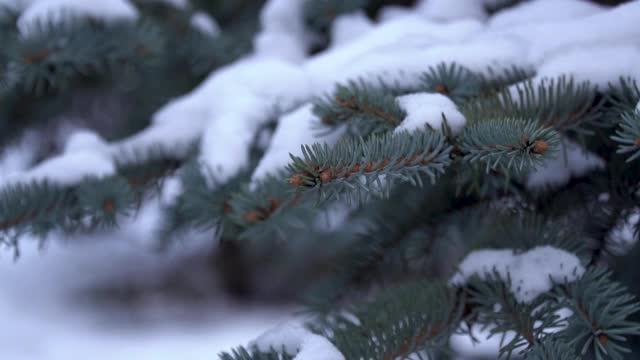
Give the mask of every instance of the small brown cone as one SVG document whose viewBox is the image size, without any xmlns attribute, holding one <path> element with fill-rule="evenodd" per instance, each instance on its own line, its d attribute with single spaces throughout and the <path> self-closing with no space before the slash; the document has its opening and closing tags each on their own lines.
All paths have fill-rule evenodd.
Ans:
<svg viewBox="0 0 640 360">
<path fill-rule="evenodd" d="M 290 179 L 289 177 L 288 183 L 295 186 L 302 186 L 304 185 L 304 181 L 301 175 L 297 174 L 295 175 L 293 175 Z"/>
<path fill-rule="evenodd" d="M 543 154 L 547 152 L 549 148 L 549 144 L 546 141 L 542 140 L 536 140 L 533 145 L 533 153 L 538 154 Z"/>
<path fill-rule="evenodd" d="M 440 84 L 436 86 L 435 89 L 436 92 L 441 94 L 445 94 L 445 95 L 449 93 L 449 89 L 444 85 L 442 84 Z"/>
<path fill-rule="evenodd" d="M 262 218 L 258 211 L 254 210 L 249 210 L 245 215 L 245 220 L 250 224 L 254 224 L 262 220 Z"/>
<path fill-rule="evenodd" d="M 108 213 L 113 213 L 115 210 L 115 204 L 113 200 L 112 199 L 108 199 L 103 202 L 103 210 Z"/>
</svg>

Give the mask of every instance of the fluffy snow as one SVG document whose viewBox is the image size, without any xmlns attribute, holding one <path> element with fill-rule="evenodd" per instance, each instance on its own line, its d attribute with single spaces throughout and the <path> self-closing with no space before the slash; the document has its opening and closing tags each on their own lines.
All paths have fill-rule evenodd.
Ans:
<svg viewBox="0 0 640 360">
<path fill-rule="evenodd" d="M 584 149 L 577 144 L 565 138 L 560 150 L 554 158 L 547 159 L 543 164 L 527 175 L 526 186 L 531 189 L 559 186 L 565 185 L 573 177 L 580 177 L 592 171 L 604 168 L 605 162 L 598 156 Z"/>
<path fill-rule="evenodd" d="M 103 177 L 115 174 L 115 164 L 108 152 L 106 143 L 94 133 L 81 132 L 70 137 L 66 145 L 64 153 L 46 160 L 30 169 L 11 173 L 0 179 L 0 189 L 5 186 L 19 184 L 27 184 L 34 181 L 46 179 L 52 183 L 63 185 L 69 185 L 79 182 L 87 177 Z"/>
<path fill-rule="evenodd" d="M 345 360 L 344 356 L 325 338 L 319 335 L 312 333 L 308 330 L 299 321 L 295 320 L 289 322 L 285 322 L 266 332 L 255 340 L 252 345 L 262 351 L 266 352 L 272 349 L 278 350 L 284 350 L 287 354 L 295 356 L 293 360 Z"/>
<path fill-rule="evenodd" d="M 584 17 L 574 18 L 564 21 L 536 23 L 502 29 L 490 29 L 483 36 L 493 37 L 499 34 L 517 38 L 529 48 L 527 61 L 538 66 L 551 56 L 566 52 L 577 48 L 622 45 L 635 45 L 637 39 L 640 34 L 640 29 L 637 25 L 640 20 L 640 1 L 635 1 L 620 5 L 610 10 Z M 575 64 L 578 68 L 589 62 L 584 60 Z M 585 29 L 598 29 L 598 31 L 589 31 Z"/>
<path fill-rule="evenodd" d="M 638 239 L 636 235 L 636 227 L 640 222 L 640 209 L 636 208 L 636 209 L 619 221 L 612 231 L 608 235 L 608 239 L 614 247 L 613 252 L 621 256 L 627 253 L 636 244 Z"/>
<path fill-rule="evenodd" d="M 458 272 L 451 278 L 451 283 L 455 285 L 462 285 L 472 276 L 476 275 L 483 279 L 493 275 L 495 271 L 505 282 L 510 275 L 511 282 L 510 287 L 512 293 L 519 302 L 529 303 L 542 294 L 552 289 L 554 283 L 575 281 L 581 277 L 585 270 L 579 259 L 575 255 L 563 250 L 548 246 L 534 248 L 522 253 L 517 253 L 512 249 L 496 250 L 478 250 L 471 253 L 460 263 Z"/>
<path fill-rule="evenodd" d="M 497 13 L 489 19 L 488 23 L 491 28 L 503 28 L 534 23 L 555 22 L 562 20 L 569 20 L 596 14 L 602 12 L 605 8 L 589 1 L 581 0 L 538 0 L 534 1 L 526 1 L 510 8 L 505 9 Z"/>
<path fill-rule="evenodd" d="M 318 126 L 320 122 L 318 118 L 312 113 L 312 104 L 307 104 L 294 111 L 283 116 L 279 120 L 278 125 L 266 153 L 260 161 L 253 174 L 253 179 L 257 180 L 274 173 L 288 164 L 290 160 L 290 154 L 298 156 L 302 156 L 302 150 L 299 144 L 311 144 L 317 142 L 325 142 L 329 144 L 335 144 L 343 132 L 339 131 L 330 132 L 323 136 L 318 135 L 317 132 L 312 130 L 314 126 Z"/>
<path fill-rule="evenodd" d="M 340 15 L 333 21 L 331 29 L 331 47 L 337 47 L 350 42 L 360 37 L 374 28 L 374 25 L 363 11 L 359 11 Z"/>
<path fill-rule="evenodd" d="M 374 77 L 407 86 L 416 85 L 420 74 L 440 62 L 454 62 L 484 74 L 490 66 L 496 69 L 517 66 L 539 71 L 539 78 L 570 74 L 601 84 L 635 70 L 639 51 L 635 42 L 640 35 L 640 2 L 629 3 L 609 10 L 575 1 L 563 0 L 558 17 L 540 18 L 542 4 L 527 4 L 510 10 L 503 20 L 487 25 L 477 20 L 483 17 L 479 9 L 485 2 L 449 1 L 431 1 L 420 3 L 412 14 L 395 9 L 397 16 L 377 24 L 370 24 L 358 14 L 348 14 L 335 24 L 336 44 L 326 51 L 307 59 L 305 54 L 308 44 L 302 21 L 301 2 L 289 0 L 270 0 L 261 13 L 263 31 L 257 36 L 255 53 L 214 73 L 199 88 L 167 105 L 157 113 L 150 131 L 161 124 L 189 121 L 196 125 L 184 137 L 196 141 L 202 133 L 202 160 L 224 179 L 232 176 L 247 165 L 247 148 L 259 127 L 279 111 L 332 91 L 336 83 L 363 77 Z M 259 178 L 285 164 L 289 153 L 297 153 L 303 143 L 317 142 L 311 137 L 313 123 L 308 108 L 281 117 L 273 142 L 253 177 Z M 569 146 L 569 168 L 559 158 L 546 164 L 545 169 L 532 174 L 528 181 L 531 186 L 547 183 L 561 183 L 569 177 L 599 166 L 599 160 L 591 156 L 580 156 L 573 146 Z M 458 14 L 452 19 L 466 19 L 434 23 L 433 17 L 448 18 L 447 11 Z M 456 114 L 449 119 L 458 126 L 464 122 Z M 410 117 L 404 126 L 415 126 L 416 117 Z M 187 127 L 179 125 L 167 125 L 181 132 Z M 439 124 L 439 119 L 432 117 L 424 122 Z M 514 20 L 527 16 L 527 21 L 521 22 Z M 600 31 L 583 31 L 597 27 Z M 343 39 L 340 34 L 350 35 Z"/>
<path fill-rule="evenodd" d="M 216 21 L 210 16 L 206 12 L 198 11 L 192 15 L 190 22 L 193 27 L 203 33 L 214 37 L 220 35 L 220 28 Z"/>
<path fill-rule="evenodd" d="M 35 26 L 46 21 L 58 22 L 71 15 L 89 16 L 105 20 L 116 20 L 125 19 L 134 20 L 138 17 L 138 13 L 135 7 L 127 0 L 102 0 L 98 1 L 76 0 L 34 0 L 23 12 L 18 19 L 17 25 L 22 35 L 28 34 Z"/>
<path fill-rule="evenodd" d="M 68 241 L 60 238 L 50 239 L 44 249 L 39 248 L 38 239 L 26 238 L 22 242 L 20 259 L 15 263 L 10 252 L 0 250 L 0 316 L 2 323 L 0 330 L 0 358 L 10 360 L 77 360 L 81 359 L 156 360 L 206 360 L 217 359 L 217 354 L 248 342 L 290 315 L 295 308 L 238 303 L 219 295 L 212 295 L 212 302 L 201 307 L 176 303 L 152 293 L 135 309 L 96 308 L 87 304 L 86 291 L 95 287 L 127 283 L 148 284 L 163 276 L 194 255 L 208 248 L 209 240 L 191 241 L 173 249 L 170 254 L 159 254 L 141 244 L 130 231 L 133 224 L 126 224 L 118 234 L 99 235 Z M 153 237 L 154 232 L 147 228 L 146 237 Z"/>
<path fill-rule="evenodd" d="M 28 6 L 33 2 L 38 0 L 0 0 L 0 8 L 4 8 L 3 7 L 11 9 L 20 11 L 24 9 Z"/>
<path fill-rule="evenodd" d="M 465 124 L 466 120 L 456 107 L 455 103 L 445 96 L 440 94 L 420 93 L 416 93 L 398 97 L 397 100 L 401 108 L 405 110 L 407 115 L 400 125 L 394 130 L 397 132 L 408 130 L 423 129 L 426 124 L 436 130 L 440 130 L 443 122 L 443 115 L 446 117 L 447 123 L 451 128 L 454 134 L 459 132 Z"/>
<path fill-rule="evenodd" d="M 487 16 L 484 6 L 485 6 L 485 1 L 481 0 L 424 0 L 418 4 L 417 11 L 421 13 L 428 18 L 438 21 L 447 21 L 471 18 L 481 20 L 485 20 Z"/>
<path fill-rule="evenodd" d="M 262 9 L 260 17 L 262 29 L 257 35 L 254 40 L 255 53 L 261 56 L 273 57 L 297 63 L 302 62 L 305 58 L 310 42 L 303 19 L 303 10 L 304 2 L 299 0 L 269 0 Z"/>
<path fill-rule="evenodd" d="M 0 173 L 6 176 L 10 174 L 27 170 L 36 158 L 36 151 L 37 143 L 41 140 L 35 132 L 29 132 L 29 131 L 19 139 L 7 145 L 0 153 Z M 0 183 L 2 183 L 2 179 L 0 176 Z"/>
<path fill-rule="evenodd" d="M 612 46 L 602 45 L 597 47 L 588 47 L 573 49 L 552 56 L 542 65 L 538 69 L 537 75 L 531 80 L 536 84 L 544 79 L 558 76 L 563 74 L 572 76 L 577 82 L 588 81 L 602 89 L 606 89 L 609 83 L 616 83 L 621 76 L 626 77 L 640 78 L 640 69 L 637 65 L 640 61 L 640 45 L 622 45 Z"/>
<path fill-rule="evenodd" d="M 223 181 L 233 176 L 248 165 L 249 157 L 248 149 L 260 126 L 276 116 L 280 109 L 290 109 L 298 102 L 309 97 L 309 84 L 306 75 L 299 68 L 281 60 L 269 59 L 248 58 L 212 75 L 197 91 L 207 96 L 208 102 L 204 104 L 207 109 L 211 106 L 215 110 L 208 114 L 207 119 L 208 124 L 203 136 L 201 151 L 201 159 L 205 165 L 216 172 L 216 176 Z M 202 106 L 201 99 L 197 99 L 193 105 Z M 187 101 L 193 100 L 187 97 Z"/>
</svg>

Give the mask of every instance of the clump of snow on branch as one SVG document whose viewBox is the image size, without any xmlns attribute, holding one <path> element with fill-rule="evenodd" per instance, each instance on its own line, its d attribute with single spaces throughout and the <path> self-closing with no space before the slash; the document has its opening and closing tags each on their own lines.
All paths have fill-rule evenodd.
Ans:
<svg viewBox="0 0 640 360">
<path fill-rule="evenodd" d="M 49 159 L 26 171 L 12 173 L 5 177 L 0 179 L 0 189 L 5 186 L 19 184 L 27 184 L 33 181 L 45 180 L 60 185 L 70 185 L 79 182 L 88 176 L 99 177 L 113 175 L 115 171 L 115 162 L 108 152 L 108 145 L 96 134 L 82 131 L 72 135 L 66 144 L 64 153 Z"/>
<path fill-rule="evenodd" d="M 624 255 L 638 242 L 638 234 L 640 223 L 640 208 L 636 208 L 636 209 L 621 219 L 611 231 L 608 235 L 608 240 L 612 245 L 612 251 L 619 255 Z"/>
<path fill-rule="evenodd" d="M 485 20 L 487 16 L 485 9 L 485 1 L 479 0 L 424 0 L 418 4 L 418 11 L 420 12 L 430 19 L 441 21 L 450 20 L 448 21 L 471 18 L 481 20 Z"/>
<path fill-rule="evenodd" d="M 49 21 L 58 22 L 69 16 L 87 16 L 107 20 L 118 20 L 125 19 L 134 20 L 138 17 L 138 13 L 135 7 L 127 0 L 102 0 L 98 1 L 76 0 L 34 0 L 26 7 L 18 19 L 17 24 L 19 29 L 22 34 L 27 34 L 40 24 Z"/>
<path fill-rule="evenodd" d="M 312 333 L 299 322 L 294 320 L 279 325 L 273 329 L 268 331 L 254 341 L 251 345 L 264 353 L 274 349 L 278 351 L 281 350 L 294 357 L 294 360 L 345 360 L 344 356 L 331 343 L 328 339 L 319 335 Z"/>
<path fill-rule="evenodd" d="M 484 23 L 486 1 L 448 0 L 421 1 L 414 9 L 386 8 L 386 20 L 369 24 L 358 14 L 344 15 L 334 27 L 336 34 L 354 31 L 352 36 L 336 39 L 336 45 L 321 53 L 307 58 L 310 41 L 304 25 L 302 2 L 295 0 L 269 0 L 261 13 L 262 30 L 255 40 L 256 51 L 233 64 L 217 70 L 195 90 L 170 102 L 156 113 L 150 126 L 134 136 L 108 145 L 111 156 L 127 151 L 138 153 L 156 146 L 172 151 L 180 157 L 200 141 L 201 160 L 223 182 L 248 166 L 250 145 L 262 126 L 272 119 L 279 119 L 271 144 L 253 176 L 259 178 L 284 166 L 290 153 L 299 154 L 301 145 L 325 141 L 331 143 L 335 138 L 319 138 L 309 101 L 334 89 L 336 84 L 361 77 L 373 77 L 402 86 L 418 86 L 421 73 L 442 62 L 453 62 L 486 75 L 489 67 L 497 70 L 514 66 L 537 71 L 540 78 L 569 74 L 601 85 L 637 70 L 636 64 L 640 58 L 636 40 L 640 37 L 640 1 L 611 8 L 585 5 L 576 0 L 563 0 L 559 14 L 544 18 L 540 16 L 543 0 L 533 1 L 510 8 L 501 21 Z M 128 1 L 34 0 L 30 2 L 13 2 L 27 8 L 20 17 L 38 19 L 49 10 L 73 9 L 78 14 L 103 18 L 135 18 L 138 14 Z M 579 176 L 602 166 L 602 160 L 583 151 L 578 145 L 568 144 L 565 152 L 529 176 L 526 184 L 531 187 L 564 183 L 572 176 Z M 454 110 L 443 111 L 452 128 L 464 123 Z M 402 127 L 414 127 L 417 120 L 411 114 Z M 440 124 L 441 116 L 422 119 L 423 123 Z M 587 28 L 598 28 L 600 31 L 583 31 Z"/>
<path fill-rule="evenodd" d="M 331 47 L 337 47 L 346 44 L 360 37 L 370 31 L 374 27 L 373 23 L 362 10 L 350 13 L 341 15 L 334 20 L 331 26 Z"/>
<path fill-rule="evenodd" d="M 257 35 L 254 40 L 255 53 L 264 56 L 274 57 L 289 61 L 298 63 L 303 61 L 306 57 L 306 53 L 310 43 L 310 39 L 306 31 L 303 19 L 303 10 L 304 2 L 299 0 L 270 0 L 265 5 L 261 12 L 260 17 L 262 29 Z"/>
<path fill-rule="evenodd" d="M 572 282 L 580 278 L 585 270 L 579 259 L 573 254 L 566 251 L 549 246 L 541 246 L 522 253 L 516 253 L 513 249 L 495 250 L 478 250 L 471 253 L 460 263 L 458 272 L 451 278 L 451 283 L 455 285 L 462 285 L 473 276 L 477 276 L 484 280 L 496 274 L 504 281 L 511 280 L 510 289 L 515 298 L 521 303 L 529 303 L 541 294 L 550 291 L 555 283 Z"/>
<path fill-rule="evenodd" d="M 518 26 L 535 23 L 555 22 L 560 21 L 580 18 L 602 12 L 605 8 L 593 3 L 581 0 L 538 0 L 536 1 L 525 1 L 513 7 L 502 10 L 490 18 L 488 22 L 490 27 L 495 28 L 505 28 L 513 26 Z M 553 11 L 548 10 L 553 7 Z"/>
<path fill-rule="evenodd" d="M 447 97 L 441 94 L 421 93 L 416 93 L 398 97 L 397 100 L 401 108 L 405 110 L 407 115 L 401 123 L 394 131 L 397 132 L 408 130 L 423 129 L 426 123 L 435 130 L 440 130 L 445 119 L 448 125 L 454 133 L 458 133 L 464 126 L 466 120 L 457 108 L 455 104 Z"/>
</svg>

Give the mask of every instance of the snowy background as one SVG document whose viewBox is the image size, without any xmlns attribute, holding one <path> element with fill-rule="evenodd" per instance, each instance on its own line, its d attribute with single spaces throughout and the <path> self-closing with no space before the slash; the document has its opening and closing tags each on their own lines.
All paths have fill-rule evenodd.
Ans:
<svg viewBox="0 0 640 360">
<path fill-rule="evenodd" d="M 212 74 L 200 87 L 166 105 L 156 113 L 150 127 L 131 138 L 108 145 L 94 133 L 78 132 L 67 138 L 64 153 L 29 170 L 29 153 L 20 142 L 0 157 L 0 186 L 43 178 L 62 184 L 74 183 L 86 175 L 108 175 L 114 172 L 114 153 L 162 144 L 182 152 L 201 136 L 201 161 L 217 171 L 219 182 L 232 177 L 248 164 L 248 147 L 258 129 L 276 114 L 281 116 L 266 154 L 252 176 L 257 180 L 288 163 L 290 153 L 299 154 L 301 144 L 319 141 L 310 129 L 317 122 L 307 101 L 332 89 L 337 82 L 371 74 L 409 86 L 429 67 L 444 61 L 458 63 L 478 72 L 515 66 L 537 71 L 534 81 L 565 74 L 603 86 L 623 74 L 640 77 L 640 1 L 613 10 L 580 0 L 541 0 L 528 2 L 488 18 L 481 0 L 421 0 L 415 9 L 388 7 L 375 24 L 360 13 L 343 15 L 334 23 L 331 48 L 320 54 L 307 58 L 308 38 L 303 26 L 300 0 L 270 0 L 261 15 L 263 30 L 255 39 L 255 52 Z M 41 249 L 35 239 L 22 239 L 21 256 L 16 262 L 11 251 L 0 252 L 0 358 L 15 360 L 135 359 L 214 359 L 220 351 L 251 341 L 270 328 L 292 317 L 296 307 L 242 303 L 215 293 L 217 284 L 209 284 L 212 294 L 205 303 L 189 304 L 149 294 L 126 310 L 91 301 L 91 290 L 119 282 L 145 286 L 179 268 L 193 256 L 213 245 L 193 240 L 167 253 L 155 253 L 148 235 L 161 219 L 153 205 L 131 224 L 125 224 L 118 232 L 72 240 L 54 236 Z M 20 32 L 27 35 L 33 23 L 42 17 L 71 10 L 94 16 L 124 19 L 137 17 L 136 10 L 127 0 L 0 0 L 22 12 L 18 21 Z M 568 165 L 563 158 L 551 161 L 528 178 L 528 187 L 566 183 L 570 177 L 602 166 L 602 160 L 567 142 Z M 428 123 L 437 128 L 443 111 L 461 128 L 465 121 L 452 102 L 437 95 L 415 94 L 398 100 L 409 115 L 401 127 L 411 129 Z M 193 19 L 193 25 L 215 35 L 215 21 L 200 14 Z M 456 348 L 479 353 L 481 348 L 496 349 L 491 343 L 469 350 L 467 339 L 452 339 Z M 174 184 L 166 188 L 160 202 L 168 203 L 182 189 Z M 332 143 L 338 138 L 335 133 L 323 140 Z M 537 284 L 544 289 L 548 276 Z M 469 264 L 468 273 L 479 271 Z"/>
</svg>

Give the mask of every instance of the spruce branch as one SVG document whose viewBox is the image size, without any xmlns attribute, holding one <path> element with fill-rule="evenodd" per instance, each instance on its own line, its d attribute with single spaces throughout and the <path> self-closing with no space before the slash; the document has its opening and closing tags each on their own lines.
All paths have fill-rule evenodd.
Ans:
<svg viewBox="0 0 640 360">
<path fill-rule="evenodd" d="M 441 63 L 434 67 L 432 66 L 421 76 L 422 86 L 426 92 L 435 92 L 449 97 L 456 102 L 462 102 L 470 98 L 480 95 L 480 77 L 464 67 L 459 65 L 454 62 L 449 64 Z"/>
<path fill-rule="evenodd" d="M 562 321 L 556 313 L 560 308 L 557 304 L 551 302 L 544 296 L 540 296 L 530 303 L 520 303 L 513 295 L 510 289 L 510 277 L 504 281 L 498 272 L 484 280 L 475 276 L 471 278 L 465 288 L 469 295 L 468 305 L 472 310 L 471 315 L 474 322 L 482 325 L 491 332 L 490 338 L 497 335 L 502 336 L 500 348 L 500 354 L 509 358 L 515 354 L 523 354 L 527 349 L 540 343 L 550 329 L 554 329 L 562 326 Z M 512 331 L 515 335 L 505 344 L 505 333 Z"/>
<path fill-rule="evenodd" d="M 611 279 L 612 275 L 605 267 L 592 267 L 576 282 L 558 287 L 557 296 L 562 297 L 564 301 L 560 300 L 560 304 L 569 308 L 574 313 L 568 320 L 568 326 L 563 334 L 569 344 L 577 349 L 581 356 L 593 355 L 597 360 L 606 359 L 623 360 L 630 351 L 624 344 L 629 336 L 640 336 L 640 323 L 630 320 L 630 316 L 640 310 L 640 304 L 635 296 L 631 295 L 625 287 Z"/>
<path fill-rule="evenodd" d="M 529 360 L 578 360 L 580 359 L 575 353 L 571 347 L 567 345 L 565 341 L 560 337 L 549 335 L 544 340 L 537 343 L 524 354 L 524 359 Z"/>
<path fill-rule="evenodd" d="M 350 81 L 345 85 L 337 85 L 333 94 L 315 100 L 313 111 L 320 119 L 323 124 L 334 128 L 340 125 L 346 124 L 348 133 L 354 136 L 366 137 L 371 134 L 383 133 L 398 126 L 407 115 L 397 102 L 396 97 L 401 90 L 393 88 L 381 82 L 377 85 L 367 83 L 361 79 L 357 81 Z"/>
<path fill-rule="evenodd" d="M 465 127 L 461 136 L 460 151 L 464 154 L 463 159 L 468 162 L 473 163 L 482 162 L 485 166 L 485 171 L 497 170 L 506 172 L 513 171 L 519 174 L 531 170 L 555 153 L 559 138 L 557 132 L 536 122 L 519 118 L 489 118 L 482 121 L 473 122 Z"/>
<path fill-rule="evenodd" d="M 179 170 L 179 178 L 184 191 L 168 206 L 163 209 L 164 222 L 159 232 L 159 236 L 165 246 L 169 244 L 170 240 L 180 234 L 190 230 L 203 231 L 213 229 L 217 226 L 223 226 L 228 225 L 226 215 L 232 211 L 229 201 L 231 194 L 239 190 L 250 178 L 249 173 L 245 172 L 239 174 L 227 182 L 223 183 L 217 182 L 215 176 L 209 172 L 195 160 L 191 160 L 184 167 Z"/>
<path fill-rule="evenodd" d="M 454 291 L 442 284 L 416 282 L 385 290 L 372 301 L 367 304 L 356 306 L 347 310 L 348 316 L 339 315 L 333 325 L 321 330 L 347 359 L 368 359 L 391 360 L 399 358 L 407 358 L 412 354 L 423 352 L 430 354 L 443 348 L 460 320 L 462 313 L 460 304 Z"/>
<path fill-rule="evenodd" d="M 350 138 L 345 138 L 332 148 L 325 144 L 303 145 L 303 158 L 291 155 L 292 161 L 288 167 L 291 174 L 287 182 L 303 191 L 318 190 L 321 201 L 346 196 L 350 199 L 363 200 L 367 195 L 386 196 L 394 183 L 398 181 L 421 185 L 422 181 L 421 174 L 426 174 L 433 183 L 451 162 L 449 155 L 451 148 L 440 133 L 426 129 L 410 133 L 406 131 L 397 134 L 389 133 L 379 136 L 373 136 L 367 140 Z"/>
<path fill-rule="evenodd" d="M 292 240 L 286 235 L 294 230 L 308 228 L 318 214 L 321 208 L 311 204 L 305 194 L 295 191 L 285 182 L 282 174 L 270 176 L 260 181 L 252 188 L 247 183 L 238 191 L 232 194 L 228 202 L 229 211 L 226 215 L 229 220 L 239 227 L 241 232 L 238 236 L 239 239 L 263 239 L 255 243 L 264 244 Z"/>
<path fill-rule="evenodd" d="M 158 62 L 163 50 L 164 43 L 156 27 L 144 22 L 134 22 L 122 21 L 108 24 L 92 18 L 68 18 L 61 22 L 49 21 L 37 24 L 37 28 L 25 35 L 20 36 L 9 51 L 10 76 L 5 81 L 7 89 L 19 89 L 24 93 L 40 96 L 46 93 L 58 91 L 66 88 L 77 78 L 103 75 L 127 68 L 141 68 Z"/>
<path fill-rule="evenodd" d="M 622 154 L 631 153 L 627 160 L 627 163 L 640 158 L 640 112 L 634 111 L 622 113 L 621 117 L 622 119 L 614 137 L 613 135 L 611 139 L 619 143 L 617 153 Z"/>
<path fill-rule="evenodd" d="M 86 177 L 76 183 L 64 185 L 55 184 L 45 179 L 37 181 L 6 186 L 0 192 L 0 236 L 16 238 L 25 233 L 43 236 L 54 230 L 59 229 L 68 233 L 91 230 L 101 227 L 112 227 L 117 225 L 118 218 L 132 215 L 133 209 L 137 209 L 149 191 L 158 189 L 163 178 L 173 173 L 180 165 L 183 160 L 168 152 L 153 147 L 147 152 L 121 153 L 116 158 L 116 174 L 102 178 Z"/>
<path fill-rule="evenodd" d="M 471 101 L 464 105 L 462 111 L 468 121 L 472 123 L 491 118 L 501 118 L 508 117 L 526 119 L 536 122 L 545 127 L 554 129 L 559 132 L 571 132 L 581 136 L 589 135 L 593 133 L 589 126 L 602 126 L 597 122 L 601 114 L 600 110 L 604 100 L 598 98 L 597 87 L 588 82 L 576 83 L 573 79 L 565 76 L 550 79 L 544 78 L 536 86 L 531 80 L 518 84 L 512 89 L 507 88 L 491 96 Z"/>
<path fill-rule="evenodd" d="M 491 94 L 499 92 L 503 90 L 507 87 L 519 83 L 524 82 L 535 76 L 535 71 L 519 67 L 515 66 L 506 68 L 496 69 L 492 67 L 489 67 L 486 74 L 477 74 L 480 83 L 479 86 L 479 94 Z"/>
<path fill-rule="evenodd" d="M 285 352 L 280 353 L 274 350 L 267 352 L 263 352 L 256 349 L 252 349 L 250 350 L 244 347 L 239 347 L 231 351 L 231 353 L 224 352 L 219 355 L 219 360 L 293 360 L 293 356 L 289 355 Z"/>
<path fill-rule="evenodd" d="M 609 112 L 615 118 L 617 124 L 617 117 L 621 114 L 634 111 L 640 99 L 640 88 L 636 79 L 621 76 L 617 83 L 614 84 L 610 83 L 608 87 L 608 100 L 612 105 Z"/>
</svg>

